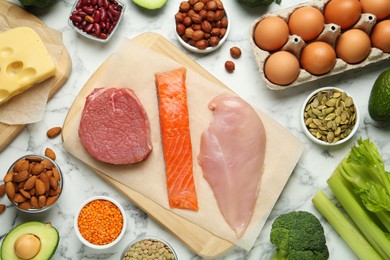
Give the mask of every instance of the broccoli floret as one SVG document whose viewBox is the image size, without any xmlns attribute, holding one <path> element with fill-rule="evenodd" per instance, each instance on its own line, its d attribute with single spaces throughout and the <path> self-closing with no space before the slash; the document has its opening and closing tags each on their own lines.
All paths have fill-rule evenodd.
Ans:
<svg viewBox="0 0 390 260">
<path fill-rule="evenodd" d="M 291 212 L 278 216 L 273 222 L 270 235 L 270 241 L 277 247 L 276 252 L 273 257 L 274 260 L 280 260 L 284 259 L 293 260 L 323 260 L 329 258 L 329 252 L 326 244 L 326 240 L 323 227 L 317 218 L 311 213 L 304 211 L 291 211 Z"/>
<path fill-rule="evenodd" d="M 20 3 L 25 7 L 34 7 L 43 8 L 47 7 L 57 1 L 58 0 L 19 0 Z"/>
</svg>

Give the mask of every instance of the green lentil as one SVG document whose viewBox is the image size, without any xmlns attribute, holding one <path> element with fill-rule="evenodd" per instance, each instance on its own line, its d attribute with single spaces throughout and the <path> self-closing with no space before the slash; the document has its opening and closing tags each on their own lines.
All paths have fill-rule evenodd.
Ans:
<svg viewBox="0 0 390 260">
<path fill-rule="evenodd" d="M 132 260 L 136 259 L 145 260 L 174 260 L 176 259 L 174 254 L 168 246 L 164 243 L 160 241 L 152 239 L 145 239 L 140 241 L 139 241 L 132 246 L 125 252 L 123 260 Z"/>
</svg>

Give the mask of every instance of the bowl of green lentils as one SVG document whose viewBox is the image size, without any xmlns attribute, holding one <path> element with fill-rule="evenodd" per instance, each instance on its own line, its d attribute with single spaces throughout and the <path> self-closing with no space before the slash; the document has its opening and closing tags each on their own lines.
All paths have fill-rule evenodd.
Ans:
<svg viewBox="0 0 390 260">
<path fill-rule="evenodd" d="M 143 237 L 136 239 L 129 243 L 123 251 L 121 259 L 123 260 L 146 259 L 157 259 L 176 260 L 178 259 L 176 254 L 174 250 L 169 243 L 162 239 L 154 237 L 149 236 Z"/>
</svg>

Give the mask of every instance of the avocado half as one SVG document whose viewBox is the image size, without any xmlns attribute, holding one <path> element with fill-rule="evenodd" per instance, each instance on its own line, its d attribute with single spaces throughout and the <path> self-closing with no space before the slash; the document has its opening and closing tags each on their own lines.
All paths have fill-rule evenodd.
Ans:
<svg viewBox="0 0 390 260">
<path fill-rule="evenodd" d="M 139 6 L 150 10 L 159 9 L 165 5 L 167 1 L 168 0 L 132 0 L 133 2 Z"/>
<path fill-rule="evenodd" d="M 4 260 L 27 259 L 36 260 L 45 260 L 51 258 L 56 250 L 59 242 L 59 234 L 56 228 L 55 228 L 49 223 L 44 223 L 36 221 L 30 221 L 21 224 L 12 229 L 6 236 L 3 241 L 1 247 L 1 259 Z M 21 254 L 28 255 L 34 254 L 32 258 L 22 258 L 16 253 L 17 248 L 21 248 L 24 252 Z M 15 246 L 15 242 L 20 244 Z"/>
</svg>

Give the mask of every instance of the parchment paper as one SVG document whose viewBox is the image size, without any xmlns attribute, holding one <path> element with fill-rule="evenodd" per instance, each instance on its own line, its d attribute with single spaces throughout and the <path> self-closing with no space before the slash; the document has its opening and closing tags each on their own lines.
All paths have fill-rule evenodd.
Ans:
<svg viewBox="0 0 390 260">
<path fill-rule="evenodd" d="M 34 123 L 42 120 L 46 106 L 51 87 L 56 77 L 52 77 L 42 82 L 36 84 L 27 90 L 20 94 L 11 98 L 10 100 L 0 106 L 0 122 L 9 125 L 14 125 Z M 0 15 L 0 32 L 16 27 L 24 26 L 33 28 L 38 33 L 49 53 L 55 65 L 58 68 L 62 51 L 63 51 L 64 47 L 62 43 L 62 37 L 61 33 L 53 29 L 46 27 L 44 27 L 38 23 L 30 20 L 20 19 L 21 16 L 15 16 L 11 14 L 6 17 Z"/>
<path fill-rule="evenodd" d="M 195 212 L 186 210 L 172 209 L 173 212 L 194 223 L 208 230 L 214 234 L 247 250 L 252 247 L 276 201 L 301 155 L 304 145 L 276 122 L 260 111 L 259 114 L 265 126 L 267 135 L 267 143 L 264 173 L 255 211 L 246 232 L 241 239 L 237 239 L 234 233 L 226 223 L 220 212 L 211 189 L 202 175 L 202 171 L 196 160 L 199 150 L 201 132 L 208 127 L 212 117 L 212 113 L 208 108 L 208 101 L 216 95 L 230 91 L 207 80 L 198 74 L 187 69 L 187 89 L 191 137 L 193 149 L 194 175 L 199 203 L 199 211 Z M 150 122 L 153 150 L 149 158 L 142 163 L 126 166 L 114 166 L 98 162 L 90 156 L 82 146 L 78 137 L 78 128 L 81 116 L 82 106 L 80 108 L 80 113 L 67 125 L 69 134 L 63 145 L 66 150 L 74 156 L 89 165 L 151 199 L 169 210 L 163 155 L 161 142 L 158 107 L 154 73 L 168 70 L 183 66 L 158 53 L 125 39 L 123 43 L 115 53 L 107 59 L 103 65 L 104 69 L 92 76 L 84 87 L 92 90 L 97 87 L 125 87 L 133 89 L 146 111 Z M 83 101 L 89 93 L 84 93 Z"/>
</svg>

